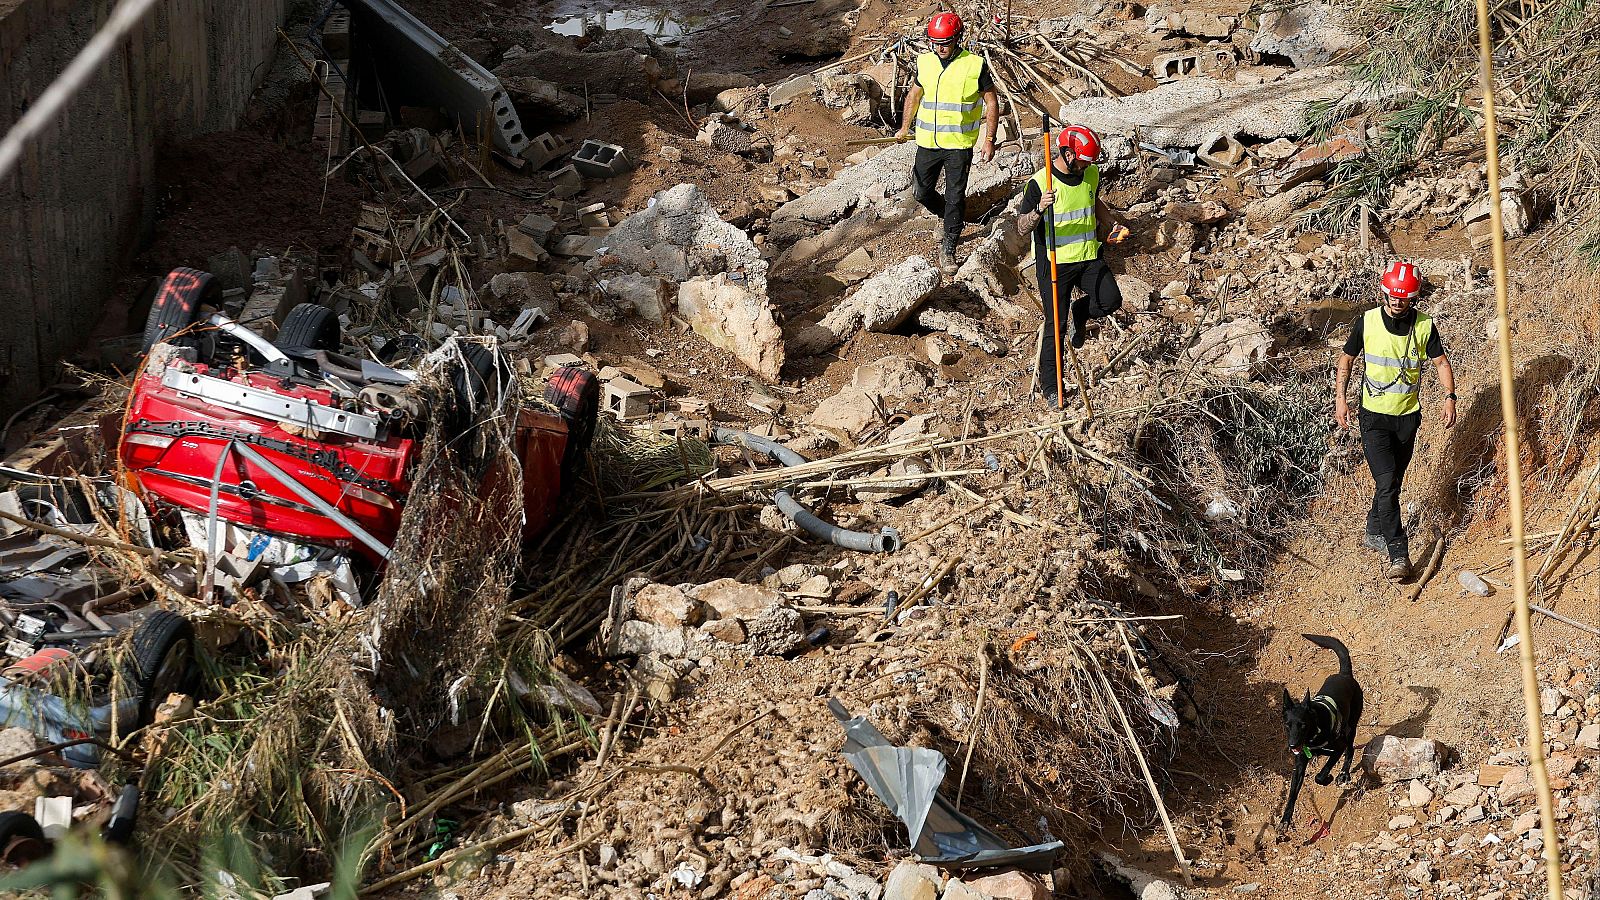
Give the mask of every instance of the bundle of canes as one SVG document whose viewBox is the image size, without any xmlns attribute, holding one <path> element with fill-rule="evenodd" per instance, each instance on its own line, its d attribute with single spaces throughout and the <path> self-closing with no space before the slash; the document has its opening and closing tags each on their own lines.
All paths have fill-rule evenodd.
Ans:
<svg viewBox="0 0 1600 900">
<path fill-rule="evenodd" d="M 1048 244 L 1051 292 L 1051 311 L 1054 334 L 1055 365 L 1058 409 L 1065 409 L 1064 374 L 1062 368 L 1062 345 L 1066 346 L 1085 408 L 1086 418 L 1092 418 L 1094 414 L 1084 374 L 1075 349 L 1069 341 L 1065 341 L 1061 326 L 1059 286 L 1057 276 L 1054 212 L 1053 206 L 1044 224 Z M 1044 140 L 1045 193 L 1053 193 L 1053 154 L 1054 143 L 1049 115 L 1042 116 Z"/>
</svg>

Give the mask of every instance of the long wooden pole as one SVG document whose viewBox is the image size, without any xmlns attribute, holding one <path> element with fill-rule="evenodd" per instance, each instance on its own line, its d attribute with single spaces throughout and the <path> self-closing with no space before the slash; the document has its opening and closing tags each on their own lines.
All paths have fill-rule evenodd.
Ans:
<svg viewBox="0 0 1600 900">
<path fill-rule="evenodd" d="M 1060 303 L 1055 240 L 1054 205 L 1044 223 L 1048 243 L 1055 360 L 1058 409 L 1065 409 L 1064 374 L 1062 367 L 1062 347 L 1064 342 L 1075 371 L 1075 375 L 1084 404 L 1087 418 L 1093 418 L 1093 410 L 1086 382 L 1074 348 L 1069 341 L 1064 341 L 1065 335 L 1061 328 Z M 1043 115 L 1045 187 L 1046 194 L 1053 192 L 1053 144 L 1049 116 Z"/>
<path fill-rule="evenodd" d="M 1527 729 L 1526 747 L 1540 808 L 1549 900 L 1564 900 L 1559 844 L 1554 815 L 1554 805 L 1544 754 L 1540 692 L 1531 627 L 1524 514 L 1520 466 L 1520 445 L 1510 330 L 1504 236 L 1502 218 L 1490 22 L 1486 0 L 1476 0 L 1479 46 L 1479 74 L 1482 87 L 1494 282 L 1496 299 L 1501 407 L 1505 437 L 1512 543 L 1515 616 L 1520 642 L 1520 656 Z"/>
</svg>

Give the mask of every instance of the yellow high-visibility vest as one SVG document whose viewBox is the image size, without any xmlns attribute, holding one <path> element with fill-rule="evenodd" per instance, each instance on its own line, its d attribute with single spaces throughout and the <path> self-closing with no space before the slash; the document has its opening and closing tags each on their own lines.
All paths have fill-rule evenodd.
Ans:
<svg viewBox="0 0 1600 900">
<path fill-rule="evenodd" d="M 1394 335 L 1383 324 L 1381 308 L 1374 308 L 1365 312 L 1363 327 L 1363 357 L 1365 365 L 1362 407 L 1373 412 L 1394 415 L 1409 414 L 1420 410 L 1420 378 L 1427 347 L 1434 327 L 1430 316 L 1417 312 L 1413 326 L 1406 335 Z"/>
<path fill-rule="evenodd" d="M 1051 221 L 1045 226 L 1054 230 L 1054 258 L 1057 264 L 1080 262 L 1096 258 L 1100 247 L 1097 237 L 1097 223 L 1095 208 L 1099 177 L 1098 167 L 1090 163 L 1078 185 L 1069 185 L 1053 172 L 1051 189 L 1055 191 L 1055 200 L 1051 213 Z M 1042 169 L 1031 178 L 1043 195 L 1046 191 L 1046 172 Z M 1029 252 L 1032 257 L 1034 244 L 1030 239 Z M 1045 247 L 1051 246 L 1047 235 Z"/>
<path fill-rule="evenodd" d="M 923 93 L 916 115 L 916 141 L 918 146 L 933 149 L 969 149 L 975 146 L 979 137 L 981 113 L 979 80 L 984 62 L 982 58 L 960 49 L 947 66 L 932 52 L 921 54 L 917 61 L 918 81 Z"/>
</svg>

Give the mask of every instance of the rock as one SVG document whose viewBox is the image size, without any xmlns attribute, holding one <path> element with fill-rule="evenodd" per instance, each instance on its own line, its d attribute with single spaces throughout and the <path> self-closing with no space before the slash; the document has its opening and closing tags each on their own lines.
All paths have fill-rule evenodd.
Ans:
<svg viewBox="0 0 1600 900">
<path fill-rule="evenodd" d="M 875 119 L 884 100 L 883 90 L 875 79 L 865 74 L 836 74 L 817 77 L 823 104 L 829 108 L 841 110 L 841 120 L 847 124 L 862 124 Z"/>
<path fill-rule="evenodd" d="M 1483 820 L 1486 816 L 1486 811 L 1482 805 L 1474 805 L 1464 810 L 1462 814 L 1462 822 L 1466 824 L 1474 823 Z"/>
<path fill-rule="evenodd" d="M 560 345 L 580 355 L 590 348 L 590 333 L 588 325 L 581 320 L 573 320 L 564 327 L 559 338 Z"/>
<path fill-rule="evenodd" d="M 870 253 L 863 247 L 859 247 L 841 259 L 835 267 L 836 271 L 855 272 L 871 271 L 876 263 Z"/>
<path fill-rule="evenodd" d="M 923 344 L 925 354 L 931 363 L 940 366 L 952 365 L 959 361 L 961 354 L 945 337 L 935 334 L 931 334 L 924 337 Z"/>
<path fill-rule="evenodd" d="M 804 622 L 800 612 L 786 606 L 774 605 L 758 616 L 744 623 L 747 633 L 747 643 L 753 653 L 760 655 L 788 655 L 806 646 L 806 635 Z"/>
<path fill-rule="evenodd" d="M 777 109 L 797 99 L 808 98 L 815 94 L 817 86 L 814 76 L 807 74 L 795 77 L 769 88 L 769 96 L 768 103 L 771 109 Z"/>
<path fill-rule="evenodd" d="M 902 860 L 890 873 L 884 887 L 883 900 L 938 900 L 940 876 L 938 870 L 931 866 L 917 863 L 911 860 Z"/>
<path fill-rule="evenodd" d="M 681 149 L 670 145 L 666 145 L 661 147 L 658 152 L 658 158 L 667 163 L 680 163 L 684 159 L 684 155 Z"/>
<path fill-rule="evenodd" d="M 857 434 L 878 419 L 879 409 L 877 396 L 852 386 L 846 386 L 837 393 L 819 403 L 808 419 L 811 424 L 826 428 L 838 429 L 850 435 Z"/>
<path fill-rule="evenodd" d="M 501 304 L 543 309 L 548 317 L 559 311 L 559 302 L 548 278 L 544 274 L 524 272 L 499 273 L 489 280 L 489 290 L 494 299 Z"/>
<path fill-rule="evenodd" d="M 781 329 L 777 325 L 770 302 L 765 296 L 730 280 L 725 272 L 710 279 L 694 279 L 679 286 L 678 312 L 690 325 L 693 330 L 714 345 L 728 352 L 766 380 L 777 381 L 784 361 L 785 351 Z"/>
<path fill-rule="evenodd" d="M 1361 767 L 1385 783 L 1437 776 L 1441 771 L 1449 750 L 1436 740 L 1421 738 L 1404 738 L 1393 735 L 1379 735 L 1368 742 L 1362 754 Z"/>
<path fill-rule="evenodd" d="M 1223 221 L 1230 215 L 1230 211 L 1224 205 L 1212 200 L 1208 200 L 1201 202 L 1172 202 L 1166 206 L 1166 215 L 1174 220 L 1198 224 L 1209 224 Z"/>
<path fill-rule="evenodd" d="M 744 154 L 751 152 L 753 145 L 752 135 L 720 114 L 713 114 L 704 119 L 696 140 L 722 152 Z"/>
<path fill-rule="evenodd" d="M 1161 298 L 1167 300 L 1175 300 L 1186 298 L 1188 294 L 1188 286 L 1186 281 L 1174 280 L 1168 282 L 1162 289 L 1160 293 Z"/>
<path fill-rule="evenodd" d="M 767 264 L 761 252 L 745 232 L 724 221 L 694 185 L 683 184 L 656 194 L 653 206 L 625 218 L 607 235 L 608 254 L 590 261 L 591 272 L 618 264 L 634 273 L 659 276 L 680 285 L 677 297 L 678 312 L 704 339 L 729 352 L 762 377 L 775 381 L 783 364 L 784 346 L 767 293 Z"/>
<path fill-rule="evenodd" d="M 1393 818 L 1388 822 L 1386 828 L 1390 831 L 1398 831 L 1412 827 L 1417 824 L 1417 820 L 1414 816 L 1408 815 L 1402 815 Z"/>
<path fill-rule="evenodd" d="M 838 304 L 817 325 L 803 333 L 801 341 L 808 352 L 815 353 L 848 339 L 859 329 L 877 332 L 892 331 L 913 314 L 940 282 L 940 271 L 921 256 L 912 256 L 896 265 L 884 270 L 863 282 L 857 290 Z"/>
<path fill-rule="evenodd" d="M 1413 881 L 1423 884 L 1433 881 L 1433 862 L 1428 859 L 1422 859 L 1417 862 L 1415 866 L 1407 870 L 1406 875 Z"/>
<path fill-rule="evenodd" d="M 1536 792 L 1536 787 L 1531 776 L 1529 768 L 1524 766 L 1512 768 L 1506 772 L 1497 789 L 1496 794 L 1502 804 L 1508 804 L 1532 797 Z"/>
<path fill-rule="evenodd" d="M 978 896 L 995 900 L 1050 900 L 1051 893 L 1035 874 L 1016 871 L 1009 871 L 964 881 L 967 887 L 975 892 Z"/>
<path fill-rule="evenodd" d="M 1200 334 L 1196 344 L 1187 350 L 1187 356 L 1200 362 L 1212 371 L 1219 374 L 1249 377 L 1255 366 L 1265 361 L 1273 348 L 1273 338 L 1269 329 L 1262 323 L 1242 319 L 1213 326 Z"/>
<path fill-rule="evenodd" d="M 687 596 L 708 606 L 717 618 L 729 618 L 747 621 L 758 617 L 773 607 L 782 603 L 782 596 L 775 591 L 762 586 L 743 583 L 731 578 L 723 578 L 689 589 Z"/>
<path fill-rule="evenodd" d="M 768 93 L 765 86 L 757 85 L 752 87 L 727 89 L 717 93 L 710 103 L 710 109 L 714 112 L 723 112 L 743 121 L 758 121 L 765 118 L 768 104 Z"/>
<path fill-rule="evenodd" d="M 1258 18 L 1258 31 L 1249 46 L 1255 54 L 1286 57 L 1298 68 L 1309 68 L 1331 64 L 1337 56 L 1361 43 L 1361 36 L 1343 25 L 1344 12 L 1327 0 L 1314 0 L 1310 2 L 1262 10 Z"/>
<path fill-rule="evenodd" d="M 755 82 L 750 76 L 739 73 L 703 72 L 696 71 L 689 78 L 687 84 L 687 94 L 690 104 L 707 103 L 716 104 L 716 99 L 737 92 L 753 92 L 764 97 L 766 92 L 765 87 Z"/>
<path fill-rule="evenodd" d="M 1412 808 L 1425 808 L 1434 800 L 1434 793 L 1419 779 L 1414 779 L 1409 785 L 1407 801 Z"/>
<path fill-rule="evenodd" d="M 673 286 L 665 279 L 655 275 L 627 273 L 605 279 L 602 286 L 621 309 L 633 313 L 652 323 L 661 324 L 665 322 L 665 312 L 675 297 Z"/>
<path fill-rule="evenodd" d="M 1134 310 L 1146 310 L 1150 308 L 1156 291 L 1153 285 L 1142 279 L 1132 275 L 1123 274 L 1115 276 L 1119 290 L 1125 302 Z"/>
<path fill-rule="evenodd" d="M 1541 813 L 1537 810 L 1531 810 L 1520 815 L 1513 823 L 1510 830 L 1511 835 L 1520 838 L 1532 831 L 1541 827 Z"/>
<path fill-rule="evenodd" d="M 1445 795 L 1444 802 L 1464 809 L 1478 804 L 1483 796 L 1483 790 L 1476 785 L 1469 783 L 1455 789 Z"/>
<path fill-rule="evenodd" d="M 745 626 L 738 619 L 716 619 L 702 625 L 700 631 L 717 640 L 729 644 L 743 644 L 747 637 Z"/>
<path fill-rule="evenodd" d="M 1549 778 L 1554 779 L 1564 779 L 1571 776 L 1577 765 L 1576 757 L 1567 753 L 1554 753 L 1546 758 L 1546 767 Z"/>
<path fill-rule="evenodd" d="M 889 401 L 903 401 L 920 395 L 929 387 L 929 380 L 922 365 L 907 357 L 899 355 L 891 355 L 857 367 L 852 376 L 851 386 Z"/>
<path fill-rule="evenodd" d="M 1561 703 L 1562 699 L 1561 693 L 1553 687 L 1545 687 L 1540 690 L 1539 698 L 1542 715 L 1548 716 L 1554 714 Z"/>
<path fill-rule="evenodd" d="M 621 653 L 642 655 L 651 654 L 672 658 L 682 657 L 687 654 L 689 643 L 688 633 L 682 628 L 671 628 L 654 623 L 633 619 L 622 623 L 619 632 L 618 648 Z"/>
<path fill-rule="evenodd" d="M 36 736 L 26 729 L 15 727 L 0 729 L 0 759 L 6 759 L 35 751 L 39 746 Z M 38 765 L 37 756 L 15 764 L 23 768 L 32 768 Z"/>
<path fill-rule="evenodd" d="M 1501 192 L 1501 211 L 1504 234 L 1508 240 L 1527 235 L 1531 214 L 1525 196 L 1518 191 L 1503 188 Z M 1491 245 L 1492 237 L 1489 200 L 1485 197 L 1467 209 L 1463 215 L 1463 221 L 1473 249 L 1482 249 Z"/>
<path fill-rule="evenodd" d="M 1281 223 L 1323 194 L 1327 187 L 1320 182 L 1307 182 L 1293 187 L 1281 193 L 1252 201 L 1246 205 L 1244 211 L 1247 224 L 1257 230 Z"/>
<path fill-rule="evenodd" d="M 633 597 L 635 617 L 667 627 L 691 626 L 699 624 L 705 619 L 706 606 L 702 601 L 690 598 L 678 588 L 662 584 L 648 584 L 638 590 Z"/>
<path fill-rule="evenodd" d="M 1590 751 L 1600 751 L 1600 722 L 1590 722 L 1582 727 L 1578 733 L 1576 740 L 1577 746 Z"/>
<path fill-rule="evenodd" d="M 551 683 L 538 685 L 536 693 L 519 688 L 518 695 L 525 699 L 531 694 L 537 697 L 543 705 L 555 708 L 576 711 L 588 716 L 598 716 L 602 712 L 599 702 L 589 690 L 558 670 L 550 669 L 547 673 Z"/>
<path fill-rule="evenodd" d="M 1343 101 L 1351 92 L 1351 83 L 1327 70 L 1297 73 L 1274 84 L 1271 91 L 1212 78 L 1186 78 L 1163 84 L 1152 90 L 1119 98 L 1082 97 L 1061 107 L 1060 120 L 1088 126 L 1101 135 L 1132 135 L 1137 130 L 1140 138 L 1163 147 L 1196 148 L 1214 133 L 1254 137 L 1264 140 L 1308 134 L 1307 113 L 1312 104 Z"/>
<path fill-rule="evenodd" d="M 1004 355 L 1008 346 L 990 335 L 979 322 L 971 317 L 956 311 L 926 306 L 916 312 L 915 322 L 922 327 L 943 332 L 951 337 L 971 344 L 986 353 L 997 356 Z"/>
</svg>

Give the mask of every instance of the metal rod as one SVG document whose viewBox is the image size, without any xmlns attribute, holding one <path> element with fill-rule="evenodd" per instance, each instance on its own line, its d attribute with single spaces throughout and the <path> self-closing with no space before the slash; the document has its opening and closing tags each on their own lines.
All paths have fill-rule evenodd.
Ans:
<svg viewBox="0 0 1600 900">
<path fill-rule="evenodd" d="M 253 464 L 262 469 L 310 505 L 345 529 L 354 537 L 373 550 L 386 560 L 391 557 L 391 550 L 349 517 L 314 493 L 248 445 L 236 442 L 230 442 L 236 452 Z"/>
</svg>

